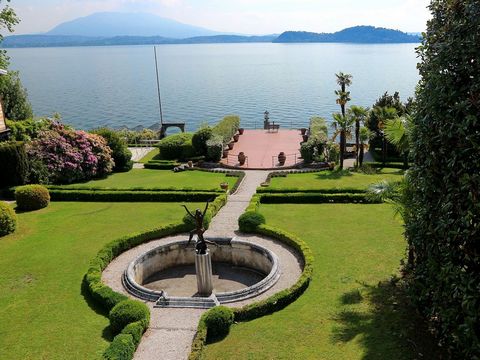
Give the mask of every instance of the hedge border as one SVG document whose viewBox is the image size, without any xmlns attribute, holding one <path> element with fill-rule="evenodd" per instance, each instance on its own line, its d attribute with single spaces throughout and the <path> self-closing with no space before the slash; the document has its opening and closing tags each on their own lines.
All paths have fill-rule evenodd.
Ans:
<svg viewBox="0 0 480 360">
<path fill-rule="evenodd" d="M 304 193 L 333 194 L 365 194 L 366 190 L 361 189 L 349 188 L 342 188 L 320 189 L 309 189 L 287 188 L 279 188 L 259 187 L 257 189 L 257 193 L 264 194 L 276 194 L 281 193 L 279 194 L 292 193 Z"/>
<path fill-rule="evenodd" d="M 220 195 L 220 193 L 212 192 L 171 192 L 137 191 L 99 191 L 79 190 L 75 191 L 71 190 L 50 190 L 51 201 L 71 201 L 94 202 L 201 202 L 209 200 Z"/>
<path fill-rule="evenodd" d="M 129 235 L 113 241 L 105 245 L 90 262 L 89 267 L 83 279 L 84 284 L 92 298 L 104 308 L 108 313 L 116 304 L 129 298 L 124 295 L 116 292 L 106 285 L 102 283 L 101 279 L 103 270 L 109 265 L 111 261 L 124 252 L 149 241 L 160 238 L 186 232 L 190 230 L 189 225 L 183 222 L 181 223 L 165 225 L 145 232 Z M 115 336 L 112 342 L 103 354 L 103 359 L 133 359 L 133 354 L 131 351 L 132 345 L 137 348 L 143 334 L 148 327 L 149 323 L 146 318 L 126 325 L 119 334 Z M 212 218 L 221 208 L 226 202 L 226 195 L 222 195 L 217 197 L 208 210 L 209 217 Z"/>
<path fill-rule="evenodd" d="M 80 191 L 113 192 L 135 192 L 139 191 L 148 192 L 197 192 L 203 193 L 207 192 L 216 193 L 224 193 L 220 188 L 216 189 L 204 189 L 182 188 L 175 188 L 171 187 L 163 188 L 158 187 L 148 188 L 139 187 L 125 188 L 111 188 L 79 186 L 77 187 L 68 187 L 60 185 L 47 185 L 46 187 L 50 190 L 75 191 Z"/>
<path fill-rule="evenodd" d="M 261 317 L 283 309 L 297 299 L 308 287 L 313 275 L 313 255 L 307 244 L 299 238 L 282 230 L 266 225 L 261 225 L 255 230 L 257 234 L 271 237 L 292 247 L 300 253 L 303 258 L 304 266 L 301 276 L 294 285 L 275 294 L 264 300 L 238 308 L 233 309 L 235 321 L 246 321 Z M 188 360 L 198 360 L 202 358 L 208 332 L 207 324 L 205 320 L 211 310 L 203 314 L 200 319 L 196 334 L 193 341 L 191 351 Z"/>
<path fill-rule="evenodd" d="M 359 193 L 277 193 L 273 194 L 261 194 L 260 202 L 266 204 L 310 204 L 333 203 L 355 203 L 368 204 L 381 203 L 380 201 L 369 198 L 365 193 L 357 194 Z"/>
</svg>

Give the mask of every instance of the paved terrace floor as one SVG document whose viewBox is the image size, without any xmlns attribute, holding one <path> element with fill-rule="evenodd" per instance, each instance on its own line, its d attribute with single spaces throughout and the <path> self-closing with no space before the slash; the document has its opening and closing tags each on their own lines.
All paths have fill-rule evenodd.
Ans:
<svg viewBox="0 0 480 360">
<path fill-rule="evenodd" d="M 245 130 L 243 135 L 239 136 L 239 141 L 235 144 L 233 150 L 230 150 L 228 158 L 222 159 L 222 163 L 232 166 L 239 166 L 237 156 L 242 151 L 248 158 L 248 165 L 246 162 L 243 168 L 261 169 L 280 168 L 277 158 L 278 154 L 283 151 L 288 156 L 284 166 L 293 166 L 300 156 L 299 150 L 302 137 L 299 130 L 280 130 L 277 132 L 269 132 L 265 130 Z"/>
</svg>

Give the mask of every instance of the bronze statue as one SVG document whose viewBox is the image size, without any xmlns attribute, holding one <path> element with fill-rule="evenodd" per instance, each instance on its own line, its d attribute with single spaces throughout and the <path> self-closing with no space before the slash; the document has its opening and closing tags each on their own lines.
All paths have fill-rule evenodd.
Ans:
<svg viewBox="0 0 480 360">
<path fill-rule="evenodd" d="M 197 254 L 202 255 L 206 254 L 207 248 L 207 244 L 218 246 L 215 242 L 212 242 L 204 239 L 203 235 L 206 230 L 203 226 L 204 218 L 207 211 L 209 204 L 208 200 L 206 206 L 202 214 L 201 209 L 196 209 L 194 216 L 185 205 L 182 205 L 188 213 L 195 221 L 196 228 L 190 232 L 189 239 L 187 245 L 188 247 L 195 234 L 197 235 L 197 240 L 195 248 Z"/>
</svg>

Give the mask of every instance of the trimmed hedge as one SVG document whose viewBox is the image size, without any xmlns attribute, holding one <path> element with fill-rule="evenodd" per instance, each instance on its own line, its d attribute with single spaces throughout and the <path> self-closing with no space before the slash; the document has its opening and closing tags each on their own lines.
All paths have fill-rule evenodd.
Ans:
<svg viewBox="0 0 480 360">
<path fill-rule="evenodd" d="M 200 128 L 197 132 L 195 132 L 192 138 L 192 144 L 197 154 L 207 155 L 207 142 L 213 135 L 213 129 L 208 126 Z"/>
<path fill-rule="evenodd" d="M 15 188 L 15 197 L 17 206 L 19 210 L 26 211 L 31 211 L 40 209 L 44 208 L 48 206 L 50 201 L 50 197 L 49 190 L 45 187 L 41 185 L 26 185 Z"/>
<path fill-rule="evenodd" d="M 17 222 L 17 218 L 15 213 L 11 207 L 6 203 L 0 201 L 0 237 L 7 235 L 14 232 L 16 228 Z"/>
<path fill-rule="evenodd" d="M 142 322 L 144 326 L 148 326 L 150 318 L 150 313 L 148 308 L 145 304 L 135 300 L 128 299 L 120 302 L 113 307 L 109 314 L 110 322 L 110 326 L 112 330 L 116 333 L 118 333 L 128 325 L 131 323 Z"/>
<path fill-rule="evenodd" d="M 176 167 L 180 165 L 180 163 L 174 161 L 162 162 L 152 161 L 150 161 L 144 164 L 144 168 L 148 169 L 163 170 L 172 170 Z"/>
<path fill-rule="evenodd" d="M 264 224 L 265 224 L 265 218 L 262 214 L 257 211 L 247 211 L 240 216 L 238 220 L 239 227 L 240 231 L 247 233 L 253 233 L 259 225 Z"/>
<path fill-rule="evenodd" d="M 278 193 L 282 194 L 291 193 L 306 193 L 329 194 L 365 194 L 366 190 L 350 188 L 343 188 L 337 189 L 333 188 L 329 189 L 309 189 L 287 188 L 270 188 L 260 187 L 256 189 L 258 194 L 274 194 Z"/>
<path fill-rule="evenodd" d="M 219 194 L 216 192 L 205 192 L 183 191 L 144 191 L 140 190 L 134 191 L 118 191 L 110 190 L 106 191 L 96 190 L 50 190 L 50 194 L 52 201 L 73 201 L 96 202 L 199 202 L 208 201 Z"/>
<path fill-rule="evenodd" d="M 238 188 L 242 182 L 245 176 L 245 172 L 241 171 L 237 171 L 233 172 L 229 172 L 225 175 L 228 177 L 235 177 L 239 178 L 237 180 L 230 190 L 230 194 L 234 194 L 238 189 Z"/>
<path fill-rule="evenodd" d="M 240 117 L 236 115 L 230 115 L 224 117 L 213 129 L 213 133 L 220 136 L 222 139 L 223 145 L 227 145 L 231 140 L 234 135 L 238 130 L 240 126 Z"/>
<path fill-rule="evenodd" d="M 108 188 L 92 186 L 83 186 L 67 187 L 59 185 L 48 185 L 47 188 L 51 191 L 57 190 L 70 191 L 95 191 L 102 192 L 100 191 L 113 192 L 134 192 L 138 191 L 151 192 L 198 192 L 205 193 L 203 192 L 216 193 L 224 193 L 224 191 L 217 188 L 200 190 L 187 187 L 183 188 L 168 187 L 164 188 L 148 188 L 142 187 L 120 188 Z"/>
<path fill-rule="evenodd" d="M 369 163 L 364 163 L 364 165 L 368 165 L 374 168 L 389 168 L 396 169 L 405 170 L 405 167 L 403 163 L 395 162 L 386 162 L 384 166 L 382 162 L 367 162 Z"/>
<path fill-rule="evenodd" d="M 233 323 L 234 319 L 234 313 L 232 309 L 225 306 L 218 306 L 208 311 L 204 319 L 206 325 L 208 329 L 208 340 L 210 340 L 224 337 L 229 334 L 230 327 Z"/>
<path fill-rule="evenodd" d="M 269 194 L 262 194 L 260 199 L 261 203 L 270 204 L 278 204 L 282 203 L 286 204 L 290 203 L 295 204 L 307 204 L 330 203 L 380 203 L 376 200 L 371 199 L 364 194 L 352 193 L 335 193 L 331 194 L 319 193 L 288 193 L 284 194 L 280 193 L 271 193 Z"/>
<path fill-rule="evenodd" d="M 268 236 L 278 240 L 294 248 L 302 255 L 304 263 L 303 271 L 297 282 L 291 287 L 281 291 L 262 301 L 239 308 L 233 309 L 235 321 L 248 321 L 281 310 L 294 301 L 306 290 L 312 278 L 313 270 L 313 256 L 311 250 L 304 241 L 292 235 L 285 232 L 266 225 L 260 225 L 256 231 L 258 234 Z M 208 337 L 210 340 L 209 331 L 212 331 L 207 323 L 210 312 L 215 311 L 215 307 L 202 315 L 197 330 L 192 346 L 191 352 L 189 356 L 189 360 L 200 360 L 203 355 L 203 350 Z"/>
<path fill-rule="evenodd" d="M 103 354 L 102 358 L 106 360 L 120 360 L 133 359 L 134 353 L 136 349 L 133 339 L 132 335 L 128 334 L 120 334 L 115 337 L 110 345 Z"/>
<path fill-rule="evenodd" d="M 222 156 L 223 147 L 224 147 L 223 141 L 221 136 L 219 135 L 213 135 L 206 143 L 207 151 L 206 156 L 207 154 L 207 159 L 214 162 L 219 162 Z"/>
<path fill-rule="evenodd" d="M 160 158 L 167 160 L 183 160 L 197 155 L 192 144 L 193 133 L 180 133 L 178 134 L 171 135 L 161 140 L 158 146 L 160 150 Z"/>
<path fill-rule="evenodd" d="M 21 142 L 6 142 L 4 143 L 0 143 L 0 162 L 1 166 L 0 177 L 0 188 L 19 185 L 23 185 L 27 179 L 29 170 L 29 166 L 24 144 Z"/>
</svg>

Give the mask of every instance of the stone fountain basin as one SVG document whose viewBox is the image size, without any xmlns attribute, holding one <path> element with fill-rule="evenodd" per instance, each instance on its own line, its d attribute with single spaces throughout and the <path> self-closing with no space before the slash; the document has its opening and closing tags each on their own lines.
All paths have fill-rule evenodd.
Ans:
<svg viewBox="0 0 480 360">
<path fill-rule="evenodd" d="M 195 253 L 193 245 L 186 247 L 187 241 L 178 241 L 162 245 L 143 254 L 130 263 L 123 276 L 123 284 L 127 291 L 133 295 L 144 300 L 155 302 L 158 307 L 184 307 L 207 308 L 221 304 L 234 302 L 254 297 L 271 288 L 279 280 L 280 272 L 277 256 L 271 251 L 259 245 L 231 238 L 208 238 L 208 240 L 216 242 L 219 246 L 208 245 L 213 265 L 231 266 L 231 270 L 240 269 L 255 272 L 261 280 L 251 285 L 232 291 L 216 292 L 215 288 L 210 297 L 202 297 L 197 295 L 185 297 L 179 296 L 169 296 L 166 291 L 159 289 L 154 289 L 144 284 L 157 275 L 176 267 L 195 266 Z M 172 278 L 168 281 L 175 282 L 176 278 Z"/>
</svg>

